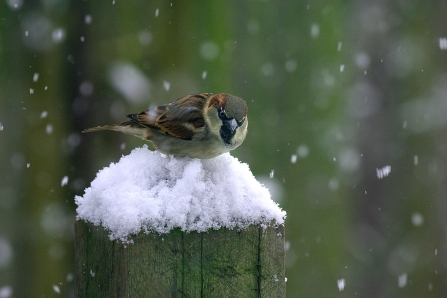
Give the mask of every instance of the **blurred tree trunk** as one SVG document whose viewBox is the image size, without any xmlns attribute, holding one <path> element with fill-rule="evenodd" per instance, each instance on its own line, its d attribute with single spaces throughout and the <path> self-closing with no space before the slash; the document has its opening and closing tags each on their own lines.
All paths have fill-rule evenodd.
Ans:
<svg viewBox="0 0 447 298">
<path fill-rule="evenodd" d="M 73 213 L 72 192 L 66 190 L 70 184 L 66 185 L 72 177 L 69 167 L 70 138 L 68 129 L 71 117 L 69 105 L 71 80 L 67 82 L 67 51 L 57 38 L 72 38 L 64 29 L 70 27 L 70 19 L 61 14 L 57 9 L 29 2 L 14 7 L 12 2 L 8 6 L 2 1 L 1 6 L 2 31 L 0 49 L 0 69 L 2 96 L 0 103 L 0 115 L 4 128 L 0 133 L 2 152 L 0 159 L 2 167 L 0 182 L 0 188 L 2 204 L 0 211 L 1 227 L 8 227 L 2 234 L 11 245 L 14 257 L 10 265 L 6 267 L 7 277 L 2 279 L 1 286 L 10 285 L 13 297 L 22 297 L 47 296 L 55 292 L 68 296 L 72 289 L 71 281 L 73 253 L 72 248 L 72 227 Z M 63 183 L 65 175 L 69 180 Z"/>
<path fill-rule="evenodd" d="M 445 269 L 438 268 L 444 274 L 437 276 L 426 269 L 436 267 L 435 248 L 445 247 L 445 236 L 440 233 L 438 222 L 429 220 L 437 213 L 427 206 L 438 205 L 434 189 L 415 181 L 414 173 L 427 165 L 426 161 L 419 164 L 420 154 L 434 153 L 431 147 L 441 140 L 416 136 L 411 131 L 411 126 L 418 125 L 416 119 L 402 117 L 404 103 L 432 92 L 422 71 L 435 61 L 437 48 L 427 48 L 427 44 L 419 44 L 413 28 L 429 31 L 431 26 L 429 19 L 440 11 L 437 5 L 421 5 L 379 1 L 353 1 L 350 21 L 352 40 L 351 44 L 356 66 L 355 81 L 348 100 L 351 107 L 349 111 L 352 124 L 357 126 L 357 144 L 361 157 L 360 181 L 356 184 L 354 193 L 355 201 L 353 229 L 348 249 L 358 258 L 353 265 L 357 273 L 353 278 L 354 292 L 363 297 L 393 297 L 399 294 L 410 296 L 416 295 L 425 296 L 423 287 L 432 298 L 447 295 L 447 288 L 441 276 L 445 276 Z M 391 166 L 391 173 L 380 178 L 380 172 L 386 166 Z M 421 57 L 408 57 L 416 52 L 420 46 Z M 419 58 L 428 63 L 417 68 Z M 417 15 L 407 12 L 416 9 Z M 426 75 L 435 77 L 433 73 Z"/>
</svg>

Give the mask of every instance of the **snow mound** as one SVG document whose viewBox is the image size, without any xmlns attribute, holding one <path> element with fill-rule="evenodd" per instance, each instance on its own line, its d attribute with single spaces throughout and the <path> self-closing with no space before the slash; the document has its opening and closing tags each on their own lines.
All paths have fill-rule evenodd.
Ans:
<svg viewBox="0 0 447 298">
<path fill-rule="evenodd" d="M 132 234 L 137 234 L 142 231 L 148 232 L 167 233 L 174 228 L 179 227 L 184 231 L 195 231 L 202 232 L 223 227 L 230 228 L 244 228 L 251 224 L 265 226 L 276 224 L 283 224 L 286 213 L 271 199 L 269 191 L 255 179 L 247 164 L 240 162 L 228 153 L 209 160 L 204 160 L 167 156 L 155 151 L 151 151 L 146 146 L 134 149 L 129 155 L 122 157 L 118 163 L 114 163 L 98 172 L 90 187 L 86 188 L 84 196 L 75 196 L 77 206 L 77 219 L 87 221 L 97 225 L 101 225 L 109 231 L 110 240 L 118 239 L 125 240 Z"/>
</svg>

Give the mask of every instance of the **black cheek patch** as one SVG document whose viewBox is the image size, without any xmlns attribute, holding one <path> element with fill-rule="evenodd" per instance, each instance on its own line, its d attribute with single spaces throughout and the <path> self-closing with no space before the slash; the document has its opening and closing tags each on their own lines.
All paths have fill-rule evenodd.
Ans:
<svg viewBox="0 0 447 298">
<path fill-rule="evenodd" d="M 226 144 L 230 144 L 231 142 L 231 140 L 234 135 L 228 127 L 224 125 L 222 125 L 220 129 L 220 135 Z"/>
</svg>

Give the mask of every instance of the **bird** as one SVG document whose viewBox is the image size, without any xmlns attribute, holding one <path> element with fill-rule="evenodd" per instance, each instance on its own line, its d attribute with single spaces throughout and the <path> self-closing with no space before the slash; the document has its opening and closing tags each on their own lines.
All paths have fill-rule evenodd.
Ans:
<svg viewBox="0 0 447 298">
<path fill-rule="evenodd" d="M 210 159 L 232 150 L 241 145 L 247 134 L 248 121 L 247 117 L 248 109 L 246 102 L 241 98 L 230 94 L 222 93 L 217 94 L 211 93 L 199 93 L 184 96 L 170 103 L 150 108 L 138 114 L 130 114 L 126 116 L 130 120 L 117 124 L 107 125 L 89 128 L 82 131 L 84 133 L 106 130 L 118 131 L 138 137 L 151 142 L 156 150 L 164 154 L 169 155 L 202 159 Z"/>
</svg>

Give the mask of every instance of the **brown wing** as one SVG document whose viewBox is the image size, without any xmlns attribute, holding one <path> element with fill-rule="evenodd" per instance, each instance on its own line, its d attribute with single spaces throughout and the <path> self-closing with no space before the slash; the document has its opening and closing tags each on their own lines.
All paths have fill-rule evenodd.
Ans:
<svg viewBox="0 0 447 298">
<path fill-rule="evenodd" d="M 201 93 L 199 94 L 188 95 L 168 104 L 151 108 L 139 114 L 135 114 L 127 115 L 128 118 L 142 126 L 147 127 L 157 132 L 188 140 L 192 139 L 196 130 L 206 125 L 203 116 L 203 108 L 207 99 L 213 93 Z"/>
</svg>

